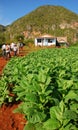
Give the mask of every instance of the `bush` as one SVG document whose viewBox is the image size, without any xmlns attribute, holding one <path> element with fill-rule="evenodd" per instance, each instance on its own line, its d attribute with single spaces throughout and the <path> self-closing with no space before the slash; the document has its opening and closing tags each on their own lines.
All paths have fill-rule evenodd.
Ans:
<svg viewBox="0 0 78 130">
<path fill-rule="evenodd" d="M 34 39 L 30 39 L 32 38 L 24 40 L 25 45 L 28 46 L 30 45 L 28 44 L 34 44 Z"/>
</svg>

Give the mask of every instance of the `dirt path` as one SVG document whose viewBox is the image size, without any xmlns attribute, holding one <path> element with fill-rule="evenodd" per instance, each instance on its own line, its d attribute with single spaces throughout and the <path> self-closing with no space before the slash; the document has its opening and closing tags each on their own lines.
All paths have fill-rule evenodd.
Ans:
<svg viewBox="0 0 78 130">
<path fill-rule="evenodd" d="M 18 107 L 19 103 L 15 104 L 17 103 L 13 104 L 3 105 L 0 109 L 0 130 L 23 130 L 25 123 L 26 122 L 23 115 L 21 114 L 19 114 L 13 113 L 13 110 Z M 8 61 L 9 60 L 6 60 L 2 57 L 0 57 L 0 76 L 2 73 L 2 71 L 4 67 Z"/>
<path fill-rule="evenodd" d="M 4 67 L 8 61 L 9 60 L 6 60 L 2 57 L 0 57 L 0 76 L 2 73 L 2 71 Z"/>
<path fill-rule="evenodd" d="M 18 104 L 10 104 L 8 105 L 3 105 L 0 109 L 0 130 L 23 130 L 24 126 L 26 122 L 23 115 L 21 114 L 16 113 L 18 114 L 14 113 L 13 114 L 13 110 L 18 107 Z"/>
</svg>

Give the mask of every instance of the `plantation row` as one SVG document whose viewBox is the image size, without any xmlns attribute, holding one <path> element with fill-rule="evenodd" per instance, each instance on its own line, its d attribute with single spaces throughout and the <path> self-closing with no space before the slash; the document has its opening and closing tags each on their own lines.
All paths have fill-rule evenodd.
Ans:
<svg viewBox="0 0 78 130">
<path fill-rule="evenodd" d="M 62 48 L 58 49 L 58 48 L 49 49 L 45 49 L 34 52 L 31 53 L 26 56 L 19 58 L 12 58 L 8 63 L 3 71 L 3 74 L 0 81 L 0 104 L 17 101 L 22 101 L 22 103 L 19 107 L 19 108 L 15 110 L 15 112 L 19 112 L 24 114 L 28 122 L 27 123 L 24 128 L 24 130 L 77 130 L 78 126 L 78 48 L 74 47 L 70 48 Z M 13 93 L 15 96 L 13 97 L 9 96 L 9 93 Z"/>
</svg>

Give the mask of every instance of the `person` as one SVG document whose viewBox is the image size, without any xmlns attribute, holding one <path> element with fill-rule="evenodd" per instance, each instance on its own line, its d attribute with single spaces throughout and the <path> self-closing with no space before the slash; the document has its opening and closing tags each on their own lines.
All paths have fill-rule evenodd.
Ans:
<svg viewBox="0 0 78 130">
<path fill-rule="evenodd" d="M 6 55 L 6 46 L 5 42 L 2 46 L 2 55 L 5 59 Z"/>
<path fill-rule="evenodd" d="M 6 59 L 11 58 L 10 49 L 10 45 L 8 43 L 6 46 Z"/>
<path fill-rule="evenodd" d="M 12 42 L 10 46 L 11 50 L 12 52 L 15 44 L 15 43 Z"/>
<path fill-rule="evenodd" d="M 18 48 L 16 44 L 15 44 L 13 49 L 14 53 L 14 56 L 18 55 L 17 54 Z"/>
<path fill-rule="evenodd" d="M 20 45 L 19 41 L 17 44 L 18 51 L 17 52 L 19 56 L 20 49 L 19 51 Z"/>
<path fill-rule="evenodd" d="M 20 43 L 20 47 L 22 51 L 23 49 L 23 43 Z"/>
</svg>

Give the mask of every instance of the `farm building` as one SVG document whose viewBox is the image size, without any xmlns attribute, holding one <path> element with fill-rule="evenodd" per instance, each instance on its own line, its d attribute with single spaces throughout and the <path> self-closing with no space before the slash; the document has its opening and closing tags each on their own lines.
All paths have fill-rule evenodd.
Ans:
<svg viewBox="0 0 78 130">
<path fill-rule="evenodd" d="M 47 46 L 56 45 L 56 38 L 49 35 L 45 35 L 35 38 L 35 46 Z"/>
<path fill-rule="evenodd" d="M 54 37 L 50 35 L 45 35 L 35 38 L 35 46 L 53 46 L 51 45 L 56 46 L 67 46 L 67 37 Z"/>
<path fill-rule="evenodd" d="M 67 37 L 57 37 L 57 40 L 60 46 L 69 46 L 68 42 L 67 41 Z"/>
</svg>

